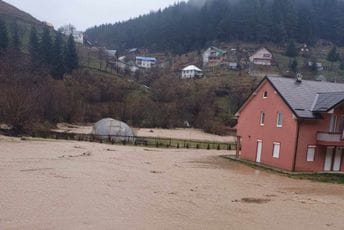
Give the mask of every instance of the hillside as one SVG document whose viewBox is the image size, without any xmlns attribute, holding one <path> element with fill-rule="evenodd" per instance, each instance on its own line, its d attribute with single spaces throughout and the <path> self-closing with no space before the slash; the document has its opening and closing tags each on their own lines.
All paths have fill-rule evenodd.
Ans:
<svg viewBox="0 0 344 230">
<path fill-rule="evenodd" d="M 23 11 L 22 11 L 15 7 L 1 0 L 0 1 L 0 18 L 1 18 L 8 21 L 18 21 L 24 22 L 28 24 L 35 24 L 37 25 L 42 23 L 29 14 Z"/>
<path fill-rule="evenodd" d="M 313 44 L 321 38 L 340 45 L 344 45 L 344 14 L 344 2 L 339 0 L 245 0 L 241 1 L 229 0 L 216 0 L 194 1 L 181 2 L 167 8 L 123 22 L 102 25 L 91 28 L 86 31 L 87 38 L 100 45 L 113 49 L 121 50 L 135 47 L 142 48 L 148 48 L 154 51 L 169 51 L 173 53 L 183 53 L 204 48 L 214 41 L 227 42 L 236 41 L 255 42 L 253 43 L 271 42 L 277 44 L 282 44 L 292 39 L 300 43 Z"/>
</svg>

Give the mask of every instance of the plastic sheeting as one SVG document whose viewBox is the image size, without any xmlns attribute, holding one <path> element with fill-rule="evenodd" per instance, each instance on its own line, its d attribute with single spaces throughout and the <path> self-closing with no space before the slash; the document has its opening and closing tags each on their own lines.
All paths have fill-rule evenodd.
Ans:
<svg viewBox="0 0 344 230">
<path fill-rule="evenodd" d="M 129 141 L 133 141 L 135 136 L 133 131 L 126 123 L 116 120 L 110 118 L 106 118 L 101 120 L 94 124 L 92 131 L 92 134 L 104 139 L 111 138 L 111 140 L 118 141 L 122 141 L 126 140 Z"/>
</svg>

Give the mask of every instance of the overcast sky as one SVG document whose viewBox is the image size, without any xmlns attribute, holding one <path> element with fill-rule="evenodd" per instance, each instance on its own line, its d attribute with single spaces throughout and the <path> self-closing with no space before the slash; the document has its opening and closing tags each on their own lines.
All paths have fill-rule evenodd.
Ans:
<svg viewBox="0 0 344 230">
<path fill-rule="evenodd" d="M 152 10 L 157 10 L 161 8 L 164 8 L 179 0 L 3 0 L 30 14 L 41 21 L 46 21 L 52 23 L 56 28 L 69 23 L 75 25 L 78 30 L 84 30 L 95 25 L 99 25 L 105 23 L 112 23 L 132 18 L 143 14 L 148 13 Z"/>
</svg>

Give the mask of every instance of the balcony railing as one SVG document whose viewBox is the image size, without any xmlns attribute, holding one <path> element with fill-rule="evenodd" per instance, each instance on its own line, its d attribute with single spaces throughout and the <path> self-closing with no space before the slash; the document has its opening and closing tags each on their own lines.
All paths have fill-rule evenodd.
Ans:
<svg viewBox="0 0 344 230">
<path fill-rule="evenodd" d="M 318 132 L 317 135 L 317 141 L 319 144 L 323 144 L 327 145 L 336 144 L 344 145 L 343 133 L 339 133 L 323 132 Z"/>
</svg>

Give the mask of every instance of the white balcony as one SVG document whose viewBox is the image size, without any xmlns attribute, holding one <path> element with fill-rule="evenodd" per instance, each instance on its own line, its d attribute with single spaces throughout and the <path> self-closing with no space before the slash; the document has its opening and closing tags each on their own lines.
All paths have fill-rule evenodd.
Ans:
<svg viewBox="0 0 344 230">
<path fill-rule="evenodd" d="M 344 146 L 344 144 L 343 133 L 338 133 L 322 132 L 318 132 L 317 135 L 317 143 L 320 145 L 324 145 L 329 146 L 333 145 L 334 146 Z"/>
</svg>

